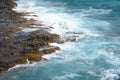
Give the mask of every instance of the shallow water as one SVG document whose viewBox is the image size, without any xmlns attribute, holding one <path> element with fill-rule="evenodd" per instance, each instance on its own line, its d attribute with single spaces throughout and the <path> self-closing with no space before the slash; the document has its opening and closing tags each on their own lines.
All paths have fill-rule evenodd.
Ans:
<svg viewBox="0 0 120 80">
<path fill-rule="evenodd" d="M 58 44 L 54 43 L 50 45 L 55 45 L 60 47 L 62 51 L 58 51 L 52 54 L 46 55 L 42 57 L 48 59 L 47 61 L 41 61 L 37 63 L 33 64 L 27 64 L 27 66 L 18 67 L 18 68 L 12 70 L 1 74 L 0 76 L 0 80 L 119 80 L 120 72 L 120 14 L 119 16 L 120 10 L 120 1 L 118 0 L 21 0 L 17 2 L 19 6 L 15 9 L 19 12 L 34 12 L 32 13 L 38 15 L 38 17 L 32 17 L 35 19 L 41 22 L 45 25 L 49 27 L 50 26 L 55 27 L 49 32 L 60 34 L 58 35 L 65 36 L 65 33 L 69 31 L 73 32 L 82 33 L 78 36 L 84 36 L 75 42 L 67 42 L 63 44 Z M 32 18 L 27 16 L 26 16 L 26 18 Z"/>
</svg>

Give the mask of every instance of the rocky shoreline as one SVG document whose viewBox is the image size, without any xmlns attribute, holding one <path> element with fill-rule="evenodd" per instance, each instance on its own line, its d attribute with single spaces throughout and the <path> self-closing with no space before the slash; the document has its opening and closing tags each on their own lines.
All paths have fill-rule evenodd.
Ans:
<svg viewBox="0 0 120 80">
<path fill-rule="evenodd" d="M 50 47 L 49 43 L 56 42 L 58 41 L 59 35 L 55 34 L 52 34 L 48 32 L 44 29 L 42 28 L 39 30 L 28 32 L 23 32 L 22 29 L 26 27 L 30 28 L 33 25 L 40 26 L 41 24 L 36 23 L 35 20 L 28 20 L 22 17 L 27 14 L 29 13 L 19 13 L 12 10 L 12 8 L 16 7 L 18 5 L 12 0 L 0 0 L 0 72 L 5 71 L 14 66 L 17 64 L 22 64 L 27 63 L 27 58 L 32 64 L 32 62 L 39 61 L 42 59 L 42 55 L 51 53 L 57 50 L 59 50 L 59 47 L 51 46 Z"/>
</svg>

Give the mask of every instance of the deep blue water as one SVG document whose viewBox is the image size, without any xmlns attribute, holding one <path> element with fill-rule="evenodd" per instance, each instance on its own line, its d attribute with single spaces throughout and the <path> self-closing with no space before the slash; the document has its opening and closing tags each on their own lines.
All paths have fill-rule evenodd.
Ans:
<svg viewBox="0 0 120 80">
<path fill-rule="evenodd" d="M 49 59 L 46 61 L 41 61 L 35 64 L 23 66 L 7 72 L 1 74 L 0 76 L 0 80 L 120 80 L 120 0 L 25 0 L 21 0 L 17 2 L 19 7 L 15 10 L 22 12 L 23 11 L 29 12 L 33 12 L 40 16 L 36 19 L 42 21 L 47 25 L 50 25 L 54 23 L 53 27 L 57 27 L 58 30 L 53 32 L 58 32 L 61 36 L 65 35 L 63 28 L 69 31 L 81 33 L 79 36 L 84 36 L 75 42 L 67 42 L 63 44 L 55 44 L 58 45 L 61 49 L 61 51 L 56 52 L 52 54 L 44 56 Z"/>
</svg>

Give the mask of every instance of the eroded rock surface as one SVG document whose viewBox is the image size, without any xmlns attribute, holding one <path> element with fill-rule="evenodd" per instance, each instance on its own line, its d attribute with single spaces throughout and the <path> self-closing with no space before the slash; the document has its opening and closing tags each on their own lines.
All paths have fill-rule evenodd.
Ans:
<svg viewBox="0 0 120 80">
<path fill-rule="evenodd" d="M 42 24 L 36 24 L 35 20 L 28 20 L 22 17 L 27 14 L 29 13 L 18 13 L 12 10 L 12 8 L 16 7 L 18 5 L 12 0 L 0 0 L 0 72 L 4 71 L 11 67 L 15 66 L 17 64 L 21 64 L 26 63 L 26 59 L 30 60 L 30 62 L 38 61 L 41 60 L 41 56 L 45 54 L 48 54 L 54 52 L 56 50 L 60 50 L 58 49 L 60 48 L 56 47 L 49 46 L 49 43 L 54 42 L 56 42 L 59 37 L 58 35 L 54 34 L 52 34 L 41 28 L 40 30 L 29 32 L 22 32 L 22 29 L 26 27 L 31 27 L 33 25 L 39 26 Z M 40 49 L 43 48 L 44 46 L 44 49 L 40 50 Z M 46 48 L 45 47 L 49 47 L 51 48 Z"/>
</svg>

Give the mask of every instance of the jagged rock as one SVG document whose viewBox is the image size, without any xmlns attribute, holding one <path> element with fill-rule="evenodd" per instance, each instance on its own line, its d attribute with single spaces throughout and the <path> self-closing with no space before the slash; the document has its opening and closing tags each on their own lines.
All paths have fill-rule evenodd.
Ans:
<svg viewBox="0 0 120 80">
<path fill-rule="evenodd" d="M 0 72 L 3 71 L 7 70 L 7 69 L 16 65 L 17 64 L 21 64 L 26 63 L 26 59 L 29 59 L 31 63 L 32 62 L 41 60 L 41 57 L 42 55 L 54 52 L 55 50 L 59 50 L 59 48 L 57 47 L 53 47 L 48 49 L 48 48 L 41 51 L 39 51 L 39 49 L 49 45 L 50 42 L 55 42 L 56 40 L 59 36 L 55 34 L 52 34 L 41 28 L 41 30 L 29 32 L 29 33 L 22 32 L 22 30 L 20 30 L 24 27 L 30 27 L 34 25 L 39 26 L 42 24 L 39 24 L 32 19 L 28 20 L 22 17 L 27 14 L 29 13 L 18 13 L 12 10 L 13 7 L 17 6 L 16 3 L 13 2 L 13 0 L 0 0 Z M 38 16 L 32 15 L 36 17 Z M 20 28 L 21 26 L 22 28 Z"/>
</svg>

